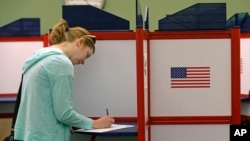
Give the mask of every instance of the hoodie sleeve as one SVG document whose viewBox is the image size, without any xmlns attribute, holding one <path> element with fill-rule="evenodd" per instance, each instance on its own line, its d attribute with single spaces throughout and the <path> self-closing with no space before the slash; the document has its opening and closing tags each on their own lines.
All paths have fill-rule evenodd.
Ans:
<svg viewBox="0 0 250 141">
<path fill-rule="evenodd" d="M 59 121 L 67 125 L 84 129 L 90 129 L 92 128 L 93 120 L 85 116 L 78 113 L 73 109 L 72 90 L 72 83 L 74 75 L 74 69 L 73 65 L 69 59 L 64 55 L 56 55 L 51 58 L 49 64 L 48 62 L 46 68 L 49 78 L 50 86 L 52 94 L 53 108 L 54 114 L 58 121 Z"/>
<path fill-rule="evenodd" d="M 70 126 L 86 129 L 90 129 L 92 128 L 93 120 L 80 114 L 73 110 L 72 95 L 72 77 L 70 76 L 62 76 L 55 80 L 54 86 L 52 91 L 53 105 L 54 112 L 57 119 L 61 122 Z"/>
</svg>

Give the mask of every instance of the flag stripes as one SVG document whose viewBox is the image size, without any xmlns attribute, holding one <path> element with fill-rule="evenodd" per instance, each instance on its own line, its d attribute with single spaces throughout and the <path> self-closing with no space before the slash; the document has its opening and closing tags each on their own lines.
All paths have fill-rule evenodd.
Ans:
<svg viewBox="0 0 250 141">
<path fill-rule="evenodd" d="M 210 88 L 210 67 L 171 67 L 171 88 Z"/>
</svg>

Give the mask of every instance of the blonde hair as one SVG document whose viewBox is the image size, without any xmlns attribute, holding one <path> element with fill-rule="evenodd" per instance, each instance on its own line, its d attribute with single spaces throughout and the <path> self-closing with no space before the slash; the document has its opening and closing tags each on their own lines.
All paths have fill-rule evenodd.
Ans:
<svg viewBox="0 0 250 141">
<path fill-rule="evenodd" d="M 52 29 L 51 33 L 50 34 L 50 40 L 52 44 L 58 44 L 64 42 L 73 42 L 75 39 L 80 38 L 84 38 L 85 42 L 86 45 L 93 49 L 93 53 L 95 50 L 95 36 L 91 35 L 85 28 L 79 27 L 74 27 L 70 28 L 66 20 L 62 19 L 61 22 L 57 23 Z"/>
</svg>

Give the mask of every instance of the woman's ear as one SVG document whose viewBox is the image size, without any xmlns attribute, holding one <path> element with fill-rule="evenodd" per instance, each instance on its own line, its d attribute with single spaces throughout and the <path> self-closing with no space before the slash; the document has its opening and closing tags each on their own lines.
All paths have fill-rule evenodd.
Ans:
<svg viewBox="0 0 250 141">
<path fill-rule="evenodd" d="M 77 42 L 77 46 L 80 47 L 84 46 L 85 42 L 84 38 L 79 38 Z"/>
</svg>

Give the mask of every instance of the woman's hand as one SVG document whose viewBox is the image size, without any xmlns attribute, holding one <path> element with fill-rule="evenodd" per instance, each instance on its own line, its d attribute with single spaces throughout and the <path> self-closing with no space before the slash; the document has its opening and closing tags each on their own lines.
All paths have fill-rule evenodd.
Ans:
<svg viewBox="0 0 250 141">
<path fill-rule="evenodd" d="M 94 120 L 93 119 L 93 123 L 92 128 L 95 129 L 103 128 L 107 128 L 111 127 L 111 126 L 115 121 L 113 117 L 107 116 L 105 116 L 98 119 Z"/>
</svg>

